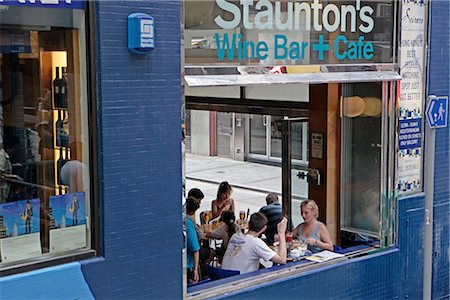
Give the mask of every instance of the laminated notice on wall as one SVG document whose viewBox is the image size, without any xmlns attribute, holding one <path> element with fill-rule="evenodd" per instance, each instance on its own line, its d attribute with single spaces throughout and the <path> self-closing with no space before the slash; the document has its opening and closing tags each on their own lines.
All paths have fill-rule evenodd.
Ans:
<svg viewBox="0 0 450 300">
<path fill-rule="evenodd" d="M 8 262 L 26 259 L 41 255 L 40 230 L 40 199 L 30 199 L 1 204 L 0 207 L 0 253 L 2 262 Z"/>
<path fill-rule="evenodd" d="M 50 247 L 49 252 L 58 252 L 78 249 L 86 247 L 86 221 L 85 198 L 85 193 L 72 193 L 68 194 L 50 197 Z"/>
<path fill-rule="evenodd" d="M 427 0 L 420 1 L 403 1 L 402 6 L 400 54 L 400 71 L 402 78 L 399 88 L 399 99 L 400 106 L 399 127 L 398 178 L 397 187 L 399 194 L 409 194 L 422 191 L 422 119 L 424 100 L 424 82 L 425 38 L 426 22 L 425 17 Z"/>
</svg>

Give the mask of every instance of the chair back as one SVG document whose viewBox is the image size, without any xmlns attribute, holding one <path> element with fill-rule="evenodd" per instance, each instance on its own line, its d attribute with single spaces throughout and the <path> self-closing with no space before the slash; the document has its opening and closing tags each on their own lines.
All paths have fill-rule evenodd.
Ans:
<svg viewBox="0 0 450 300">
<path fill-rule="evenodd" d="M 212 280 L 216 280 L 240 274 L 240 271 L 234 270 L 226 270 L 214 267 L 209 264 L 206 264 L 206 272 L 209 277 Z"/>
<path fill-rule="evenodd" d="M 204 211 L 200 212 L 200 221 L 201 225 L 206 224 L 206 220 L 205 216 L 208 212 L 211 217 L 212 215 L 212 211 L 208 210 L 210 211 Z"/>
<path fill-rule="evenodd" d="M 335 245 L 333 245 L 333 252 L 336 252 L 341 250 L 343 249 L 339 246 Z"/>
</svg>

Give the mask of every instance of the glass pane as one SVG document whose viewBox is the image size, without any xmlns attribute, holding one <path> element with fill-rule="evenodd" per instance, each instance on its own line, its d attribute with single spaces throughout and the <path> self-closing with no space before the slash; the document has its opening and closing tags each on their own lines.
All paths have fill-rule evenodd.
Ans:
<svg viewBox="0 0 450 300">
<path fill-rule="evenodd" d="M 303 157 L 304 148 L 303 133 L 303 128 L 308 125 L 307 121 L 292 121 L 290 124 L 291 163 L 291 206 L 293 226 L 296 226 L 303 222 L 300 211 L 300 206 L 301 202 L 309 197 L 309 189 L 306 175 L 307 171 L 307 167 L 300 167 L 298 163 Z"/>
<path fill-rule="evenodd" d="M 284 118 L 280 116 L 271 116 L 271 132 L 270 136 L 271 148 L 271 154 L 270 152 L 271 157 L 274 157 L 281 158 L 282 146 L 282 133 L 281 126 L 282 128 L 281 122 Z"/>
<path fill-rule="evenodd" d="M 303 148 L 304 144 L 303 137 L 303 129 L 304 123 L 292 123 L 291 128 L 291 135 L 292 159 L 295 160 L 302 160 L 303 158 Z"/>
<path fill-rule="evenodd" d="M 231 147 L 233 131 L 232 124 L 232 113 L 226 113 L 218 112 L 217 115 L 217 156 L 231 156 Z"/>
<path fill-rule="evenodd" d="M 255 154 L 266 155 L 266 125 L 267 116 L 259 115 L 249 115 L 250 120 L 249 124 L 250 128 L 250 133 L 249 154 Z"/>
<path fill-rule="evenodd" d="M 260 8 L 252 1 L 250 6 L 240 5 L 238 1 L 229 1 L 231 7 L 237 11 L 238 17 L 247 14 L 248 22 L 233 22 L 238 18 L 227 10 L 221 8 L 213 1 L 187 0 L 185 4 L 185 64 L 192 65 L 232 64 L 237 65 L 274 65 L 278 64 L 295 65 L 351 64 L 360 63 L 393 63 L 394 24 L 396 15 L 394 1 L 364 1 L 358 9 L 354 1 L 333 0 L 323 4 L 323 9 L 333 7 L 343 16 L 349 8 L 354 11 L 351 23 L 349 16 L 335 19 L 332 12 L 334 21 L 329 24 L 321 24 L 319 32 L 315 30 L 316 16 L 311 8 L 312 1 L 301 2 L 302 9 L 297 6 L 298 2 L 288 2 L 280 4 L 275 1 L 268 1 L 266 5 L 274 18 L 279 15 L 279 26 L 276 20 L 267 23 L 270 28 L 259 30 L 255 24 L 261 15 Z M 357 13 L 359 9 L 373 11 L 367 24 L 357 25 Z M 351 43 L 364 43 L 369 51 L 359 54 L 351 50 Z M 311 45 L 324 45 L 324 51 L 315 51 Z M 264 46 L 269 50 L 261 52 L 256 50 L 258 44 Z M 235 42 L 242 36 L 243 43 Z M 337 27 L 340 34 L 335 34 Z M 329 20 L 324 14 L 324 19 Z"/>
<path fill-rule="evenodd" d="M 352 84 L 344 85 L 343 92 L 342 145 L 342 218 L 343 228 L 378 235 L 380 218 L 381 158 L 381 139 L 382 83 L 365 83 L 363 84 Z"/>
<path fill-rule="evenodd" d="M 89 185 L 89 156 L 87 112 L 86 67 L 84 10 L 48 9 L 10 6 L 0 20 L 0 82 L 0 170 L 3 176 L 0 182 L 0 241 L 1 257 L 0 268 L 42 256 L 56 256 L 62 253 L 66 254 L 82 249 L 90 248 L 89 219 L 90 212 Z"/>
</svg>

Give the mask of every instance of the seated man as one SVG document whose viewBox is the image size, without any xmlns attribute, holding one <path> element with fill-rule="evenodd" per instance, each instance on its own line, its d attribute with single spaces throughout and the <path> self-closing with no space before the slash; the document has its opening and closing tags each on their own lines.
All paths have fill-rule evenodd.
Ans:
<svg viewBox="0 0 450 300">
<path fill-rule="evenodd" d="M 277 226 L 280 242 L 277 254 L 263 241 L 258 237 L 267 229 L 267 219 L 264 214 L 258 212 L 252 215 L 249 222 L 249 230 L 247 234 L 237 233 L 232 236 L 228 244 L 222 263 L 222 269 L 231 270 L 239 270 L 241 274 L 252 272 L 259 269 L 259 259 L 261 258 L 266 261 L 271 261 L 278 264 L 285 264 L 287 255 L 286 242 L 285 236 L 287 220 L 285 217 L 279 222 Z"/>
<path fill-rule="evenodd" d="M 189 190 L 188 194 L 188 198 L 191 197 L 195 199 L 201 204 L 202 199 L 203 201 L 204 196 L 203 192 L 199 189 L 197 188 L 193 188 Z"/>
<path fill-rule="evenodd" d="M 271 193 L 267 195 L 266 200 L 267 205 L 261 208 L 259 212 L 263 213 L 267 217 L 268 221 L 267 226 L 267 230 L 265 231 L 266 241 L 268 245 L 272 245 L 274 242 L 274 236 L 277 232 L 277 223 L 281 220 L 282 216 L 282 207 L 279 201 L 278 195 L 275 193 Z"/>
</svg>

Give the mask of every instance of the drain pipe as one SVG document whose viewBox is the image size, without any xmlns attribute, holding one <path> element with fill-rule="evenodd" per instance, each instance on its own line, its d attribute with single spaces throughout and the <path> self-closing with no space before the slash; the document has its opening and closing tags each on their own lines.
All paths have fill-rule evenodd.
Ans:
<svg viewBox="0 0 450 300">
<path fill-rule="evenodd" d="M 434 186 L 434 174 L 435 152 L 435 130 L 426 124 L 425 123 L 426 132 L 425 155 L 426 160 L 425 165 L 425 212 L 424 235 L 424 249 L 423 282 L 423 299 L 427 300 L 432 298 L 432 262 L 433 240 L 433 208 Z M 427 104 L 432 99 L 428 97 Z"/>
<path fill-rule="evenodd" d="M 427 300 L 432 298 L 432 277 L 433 255 L 433 227 L 434 223 L 433 214 L 434 186 L 434 175 L 435 153 L 435 129 L 430 127 L 425 117 L 423 118 L 426 137 L 425 135 L 425 171 L 424 175 L 425 201 L 424 210 L 425 208 L 424 233 L 424 254 L 423 277 L 423 299 Z M 424 84 L 427 94 L 429 93 L 430 73 L 429 65 L 430 61 L 430 46 L 431 42 L 430 37 L 431 25 L 432 27 L 431 8 L 432 4 L 430 0 L 428 2 L 426 14 L 427 21 L 426 42 L 427 40 L 425 66 L 427 66 L 426 71 L 426 80 Z M 425 107 L 428 107 L 429 102 L 436 96 L 429 95 L 427 99 Z"/>
</svg>

